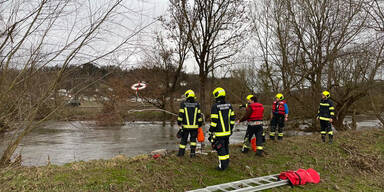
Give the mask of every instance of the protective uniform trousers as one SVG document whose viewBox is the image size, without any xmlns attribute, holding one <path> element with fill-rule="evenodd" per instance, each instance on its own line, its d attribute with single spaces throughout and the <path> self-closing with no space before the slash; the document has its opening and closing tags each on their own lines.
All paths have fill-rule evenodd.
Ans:
<svg viewBox="0 0 384 192">
<path fill-rule="evenodd" d="M 253 135 L 255 135 L 256 139 L 256 144 L 258 153 L 260 153 L 261 154 L 263 150 L 263 125 L 248 125 L 246 134 L 244 140 L 246 140 L 246 142 L 244 142 L 243 148 L 243 152 L 247 152 L 250 148 L 251 138 L 252 140 Z"/>
<path fill-rule="evenodd" d="M 321 137 L 323 142 L 325 142 L 326 134 L 330 135 L 329 136 L 329 140 L 331 143 L 333 139 L 333 135 L 332 126 L 330 122 L 326 120 L 320 120 L 321 132 Z"/>
<path fill-rule="evenodd" d="M 275 139 L 276 131 L 276 127 L 278 127 L 278 139 L 282 139 L 283 135 L 283 131 L 285 118 L 284 114 L 276 114 L 274 113 L 271 121 L 270 124 L 271 129 L 270 130 L 270 139 L 274 140 Z"/>
<path fill-rule="evenodd" d="M 179 156 L 183 156 L 184 155 L 186 146 L 188 142 L 188 137 L 190 134 L 190 144 L 191 154 L 195 154 L 197 142 L 196 143 L 197 137 L 197 129 L 183 129 L 181 141 L 179 147 Z"/>
<path fill-rule="evenodd" d="M 219 164 L 218 168 L 223 170 L 227 168 L 229 164 L 229 137 L 225 136 L 227 137 L 217 137 L 215 143 L 215 150 L 217 151 L 219 160 Z"/>
</svg>

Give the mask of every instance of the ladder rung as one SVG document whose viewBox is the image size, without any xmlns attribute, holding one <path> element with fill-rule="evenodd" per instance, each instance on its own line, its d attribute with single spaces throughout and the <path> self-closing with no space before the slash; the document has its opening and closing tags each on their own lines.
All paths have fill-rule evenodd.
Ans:
<svg viewBox="0 0 384 192">
<path fill-rule="evenodd" d="M 254 191 L 267 189 L 280 186 L 287 185 L 288 183 L 288 181 L 286 180 L 282 180 L 277 182 L 271 183 L 270 183 L 254 187 L 254 190 L 256 190 Z"/>
<path fill-rule="evenodd" d="M 190 191 L 191 192 L 212 192 L 216 191 L 231 192 L 237 192 L 256 191 L 263 190 L 288 184 L 288 180 L 278 180 L 277 176 L 280 174 L 274 174 L 276 175 L 262 176 L 264 177 L 253 178 L 227 183 L 210 186 L 206 187 L 207 188 L 198 189 Z"/>
</svg>

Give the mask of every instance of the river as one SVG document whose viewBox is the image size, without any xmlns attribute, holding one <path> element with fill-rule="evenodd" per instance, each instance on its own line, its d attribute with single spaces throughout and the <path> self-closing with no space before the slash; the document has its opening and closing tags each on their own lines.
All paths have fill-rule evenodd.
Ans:
<svg viewBox="0 0 384 192">
<path fill-rule="evenodd" d="M 160 149 L 177 150 L 179 141 L 175 136 L 178 130 L 177 126 L 173 127 L 170 126 L 162 127 L 160 122 L 127 122 L 122 126 L 117 126 L 101 127 L 94 124 L 94 122 L 78 121 L 72 122 L 46 122 L 43 126 L 36 128 L 28 135 L 23 140 L 17 149 L 17 154 L 22 154 L 22 164 L 26 166 L 33 166 L 46 165 L 49 157 L 51 163 L 60 165 L 75 161 L 86 161 L 96 159 L 109 159 L 117 155 L 122 154 L 126 156 L 134 156 L 139 154 L 148 153 L 154 150 Z M 374 127 L 378 126 L 379 121 L 372 118 L 360 117 L 357 124 L 359 129 Z M 246 124 L 241 124 L 236 126 L 236 130 L 232 136 L 230 142 L 235 143 L 241 142 L 246 130 Z M 4 134 L 0 136 L 0 153 L 2 154 L 10 138 L 8 134 Z M 286 131 L 285 136 L 311 134 L 299 131 Z M 350 117 L 345 120 L 349 121 Z"/>
</svg>

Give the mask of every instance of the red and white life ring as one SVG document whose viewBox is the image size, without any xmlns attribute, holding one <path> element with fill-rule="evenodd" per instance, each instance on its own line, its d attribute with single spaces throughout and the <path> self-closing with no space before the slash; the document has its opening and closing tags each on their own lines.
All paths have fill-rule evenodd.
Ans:
<svg viewBox="0 0 384 192">
<path fill-rule="evenodd" d="M 145 89 L 147 85 L 146 84 L 145 82 L 140 82 L 136 83 L 131 86 L 131 89 L 136 91 L 140 90 Z"/>
</svg>

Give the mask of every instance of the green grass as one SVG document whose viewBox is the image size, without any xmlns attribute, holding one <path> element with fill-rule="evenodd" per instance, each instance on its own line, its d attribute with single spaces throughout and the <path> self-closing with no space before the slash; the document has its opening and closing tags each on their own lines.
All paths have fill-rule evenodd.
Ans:
<svg viewBox="0 0 384 192">
<path fill-rule="evenodd" d="M 191 160 L 188 155 L 181 158 L 176 157 L 174 152 L 158 159 L 153 159 L 146 155 L 130 158 L 121 157 L 109 160 L 95 160 L 87 162 L 79 162 L 71 163 L 61 166 L 51 165 L 39 167 L 9 167 L 0 170 L 0 191 L 182 191 L 200 188 L 207 186 L 244 179 L 279 173 L 288 170 L 296 170 L 300 168 L 313 168 L 321 174 L 321 182 L 317 184 L 310 184 L 293 188 L 286 186 L 271 189 L 266 191 L 384 191 L 384 162 L 383 158 L 384 144 L 384 130 L 371 130 L 369 131 L 354 131 L 335 134 L 335 142 L 331 145 L 320 142 L 320 135 L 290 137 L 278 142 L 268 141 L 265 146 L 266 153 L 265 157 L 256 157 L 254 153 L 240 154 L 240 145 L 232 145 L 230 151 L 230 166 L 228 170 L 221 172 L 214 169 L 217 165 L 217 153 L 208 153 L 208 155 L 200 155 Z"/>
</svg>

